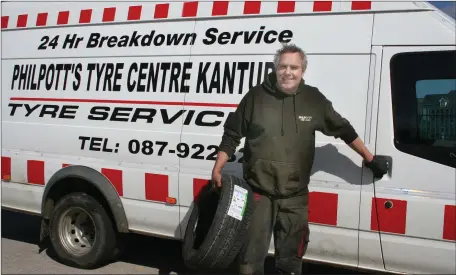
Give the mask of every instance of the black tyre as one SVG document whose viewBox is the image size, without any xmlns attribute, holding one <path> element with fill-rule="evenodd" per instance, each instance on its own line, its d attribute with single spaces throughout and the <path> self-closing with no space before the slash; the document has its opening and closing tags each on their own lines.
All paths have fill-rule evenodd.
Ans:
<svg viewBox="0 0 456 275">
<path fill-rule="evenodd" d="M 194 205 L 187 226 L 184 238 L 183 247 L 183 257 L 185 265 L 190 269 L 194 269 L 212 271 L 228 268 L 239 252 L 244 242 L 246 232 L 250 225 L 250 221 L 253 209 L 253 194 L 251 190 L 244 180 L 235 176 L 229 175 L 222 175 L 222 188 L 219 190 L 213 190 L 210 182 L 202 189 L 198 198 L 194 201 Z M 241 194 L 244 193 L 246 200 L 243 210 L 239 209 L 236 211 L 229 212 L 233 200 L 233 196 Z M 230 215 L 234 212 L 243 213 L 240 220 Z"/>
<path fill-rule="evenodd" d="M 90 269 L 98 267 L 106 263 L 114 257 L 116 252 L 116 233 L 114 225 L 103 206 L 93 197 L 85 193 L 71 193 L 60 199 L 53 210 L 50 222 L 50 239 L 53 250 L 58 258 L 62 263 L 67 265 L 85 269 Z"/>
</svg>

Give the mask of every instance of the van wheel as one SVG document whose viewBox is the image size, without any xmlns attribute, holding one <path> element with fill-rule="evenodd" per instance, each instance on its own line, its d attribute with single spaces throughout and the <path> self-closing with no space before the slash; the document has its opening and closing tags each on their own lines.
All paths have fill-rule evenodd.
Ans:
<svg viewBox="0 0 456 275">
<path fill-rule="evenodd" d="M 253 194 L 251 190 L 244 180 L 235 176 L 229 175 L 222 175 L 222 186 L 221 190 L 213 190 L 211 183 L 205 186 L 201 191 L 199 196 L 194 202 L 192 211 L 187 224 L 183 245 L 183 257 L 185 265 L 191 269 L 214 271 L 228 268 L 239 252 L 244 242 L 246 232 L 250 225 L 250 221 L 253 209 Z M 233 197 L 246 199 L 244 206 L 240 203 L 235 210 Z M 241 217 L 234 218 L 232 213 L 241 214 Z"/>
<path fill-rule="evenodd" d="M 116 250 L 116 233 L 112 222 L 103 206 L 95 199 L 91 196 L 85 193 L 71 193 L 59 200 L 54 209 L 50 221 L 50 239 L 53 250 L 60 261 L 67 265 L 87 269 L 95 268 L 103 264 L 112 259 Z"/>
</svg>

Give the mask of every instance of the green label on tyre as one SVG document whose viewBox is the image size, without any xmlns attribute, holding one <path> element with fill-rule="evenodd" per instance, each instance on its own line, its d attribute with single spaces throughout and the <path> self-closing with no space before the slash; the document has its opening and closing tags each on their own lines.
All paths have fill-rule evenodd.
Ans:
<svg viewBox="0 0 456 275">
<path fill-rule="evenodd" d="M 235 184 L 234 189 L 233 195 L 232 197 L 230 206 L 228 210 L 228 215 L 239 220 L 242 220 L 247 200 L 248 191 L 245 189 Z"/>
</svg>

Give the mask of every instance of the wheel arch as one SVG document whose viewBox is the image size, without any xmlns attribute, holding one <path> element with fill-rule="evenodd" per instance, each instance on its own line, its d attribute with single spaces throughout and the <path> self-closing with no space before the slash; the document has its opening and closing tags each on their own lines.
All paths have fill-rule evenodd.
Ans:
<svg viewBox="0 0 456 275">
<path fill-rule="evenodd" d="M 47 183 L 43 194 L 41 206 L 41 214 L 44 219 L 49 219 L 57 199 L 68 192 L 86 190 L 98 194 L 104 202 L 109 209 L 106 209 L 112 216 L 118 231 L 124 233 L 128 233 L 128 222 L 123 205 L 117 192 L 111 183 L 106 177 L 96 170 L 89 167 L 77 165 L 72 165 L 61 169 L 52 176 Z"/>
</svg>

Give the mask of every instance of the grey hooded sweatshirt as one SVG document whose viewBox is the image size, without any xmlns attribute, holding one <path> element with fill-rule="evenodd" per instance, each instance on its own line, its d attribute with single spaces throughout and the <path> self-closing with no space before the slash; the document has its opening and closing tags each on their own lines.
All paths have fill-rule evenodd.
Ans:
<svg viewBox="0 0 456 275">
<path fill-rule="evenodd" d="M 332 103 L 316 88 L 305 84 L 302 79 L 295 95 L 288 95 L 279 90 L 276 85 L 276 76 L 273 71 L 267 77 L 263 83 L 254 87 L 246 93 L 235 111 L 229 115 L 224 125 L 224 133 L 218 149 L 231 157 L 243 137 L 245 137 L 243 170 L 245 179 L 254 191 L 275 198 L 285 198 L 308 193 L 308 186 L 315 153 L 315 131 L 319 131 L 326 135 L 341 139 L 348 144 L 355 140 L 358 136 L 351 124 L 332 108 Z"/>
</svg>

